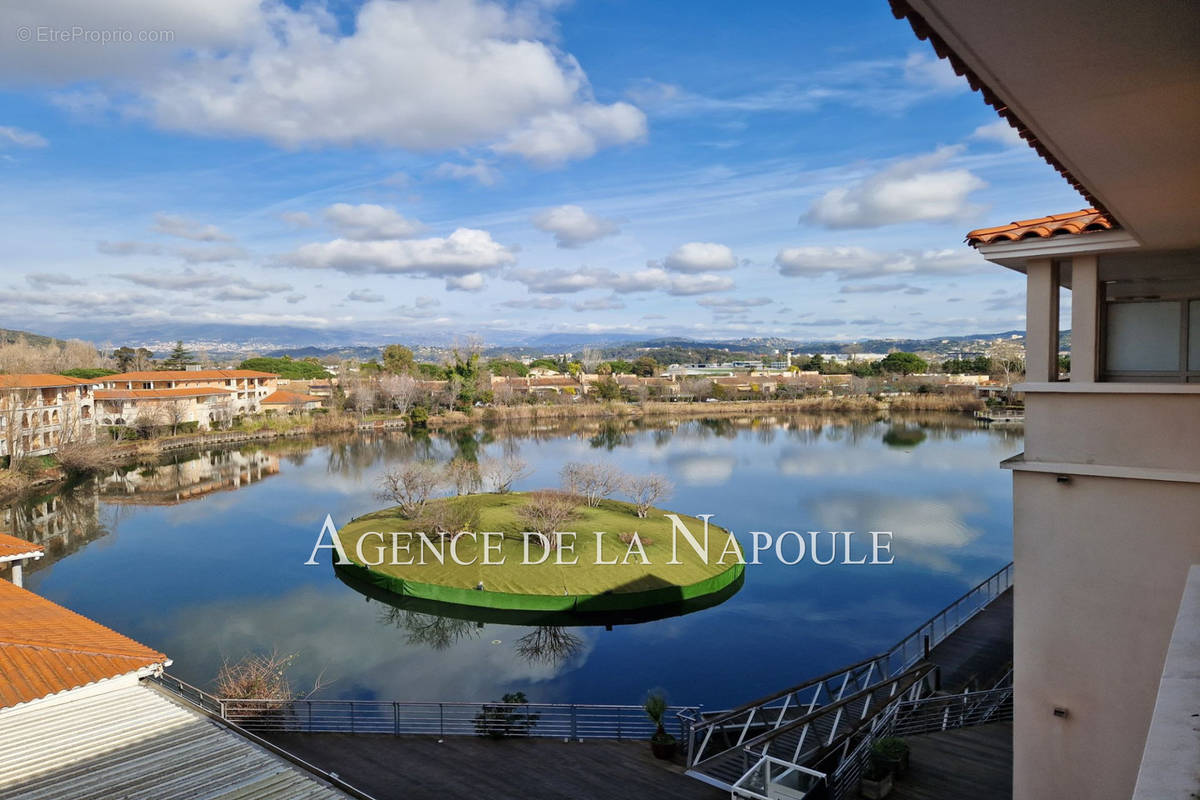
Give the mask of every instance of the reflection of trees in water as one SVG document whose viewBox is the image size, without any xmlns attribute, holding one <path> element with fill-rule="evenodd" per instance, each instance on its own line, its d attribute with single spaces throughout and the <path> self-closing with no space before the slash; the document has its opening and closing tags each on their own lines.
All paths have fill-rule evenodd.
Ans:
<svg viewBox="0 0 1200 800">
<path fill-rule="evenodd" d="M 583 649 L 584 639 L 564 627 L 550 626 L 540 626 L 518 639 L 515 646 L 516 652 L 526 661 L 531 664 L 543 664 L 558 667 Z"/>
<path fill-rule="evenodd" d="M 380 461 L 395 461 L 422 460 L 434 457 L 433 441 L 427 434 L 384 433 L 349 435 L 328 441 L 328 471 L 359 479 L 364 472 Z"/>
<path fill-rule="evenodd" d="M 445 650 L 461 641 L 478 639 L 483 623 L 391 607 L 380 614 L 380 621 L 404 631 L 406 644 L 417 646 L 425 646 L 437 651 Z M 582 651 L 585 642 L 583 638 L 564 627 L 552 626 L 538 626 L 515 641 L 514 650 L 526 663 L 547 665 L 557 667 Z"/>
<path fill-rule="evenodd" d="M 478 637 L 481 626 L 472 621 L 421 613 L 395 608 L 388 608 L 381 615 L 381 620 L 406 632 L 406 642 L 411 645 L 424 645 L 436 650 L 444 650 L 463 639 L 474 639 Z"/>
<path fill-rule="evenodd" d="M 598 449 L 602 448 L 611 451 L 619 447 L 628 447 L 632 442 L 632 436 L 626 424 L 614 420 L 610 420 L 603 423 L 598 431 L 589 439 L 589 443 L 592 448 Z"/>
</svg>

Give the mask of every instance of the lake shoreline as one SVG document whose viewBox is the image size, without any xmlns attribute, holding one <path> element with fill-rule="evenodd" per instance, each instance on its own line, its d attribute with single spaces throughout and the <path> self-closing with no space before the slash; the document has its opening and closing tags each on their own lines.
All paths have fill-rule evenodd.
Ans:
<svg viewBox="0 0 1200 800">
<path fill-rule="evenodd" d="M 542 423 L 577 419 L 632 420 L 724 418 L 774 414 L 874 415 L 883 419 L 893 412 L 967 414 L 983 406 L 976 398 L 931 394 L 880 399 L 867 395 L 792 399 L 779 401 L 730 400 L 713 402 L 571 403 L 483 407 L 466 412 L 450 411 L 430 415 L 424 425 L 431 430 L 450 429 L 466 425 L 518 423 Z M 213 431 L 116 444 L 104 468 L 121 468 L 163 453 L 214 445 L 229 445 L 318 436 L 330 433 L 368 433 L 411 429 L 404 416 L 364 419 L 345 416 L 322 415 L 308 422 L 287 427 L 263 427 L 256 430 Z M 34 492 L 48 490 L 67 482 L 72 477 L 60 465 L 43 469 L 24 480 L 0 480 L 0 502 L 11 501 Z"/>
</svg>

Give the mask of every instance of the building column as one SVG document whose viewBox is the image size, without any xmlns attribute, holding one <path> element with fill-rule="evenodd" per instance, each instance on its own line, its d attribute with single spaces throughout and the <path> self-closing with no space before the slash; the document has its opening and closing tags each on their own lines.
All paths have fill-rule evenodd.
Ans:
<svg viewBox="0 0 1200 800">
<path fill-rule="evenodd" d="M 1074 257 L 1072 261 L 1071 278 L 1072 305 L 1071 312 L 1071 360 L 1070 377 L 1072 382 L 1096 382 L 1099 377 L 1099 316 L 1101 309 L 1101 295 L 1098 274 L 1098 258 L 1093 255 Z"/>
<path fill-rule="evenodd" d="M 23 587 L 23 562 L 19 561 L 13 561 L 11 567 L 11 579 L 13 584 L 18 587 Z"/>
<path fill-rule="evenodd" d="M 1027 286 L 1026 343 L 1026 381 L 1035 383 L 1058 381 L 1057 355 L 1058 351 L 1059 283 L 1059 266 L 1050 259 L 1031 259 L 1026 264 Z"/>
</svg>

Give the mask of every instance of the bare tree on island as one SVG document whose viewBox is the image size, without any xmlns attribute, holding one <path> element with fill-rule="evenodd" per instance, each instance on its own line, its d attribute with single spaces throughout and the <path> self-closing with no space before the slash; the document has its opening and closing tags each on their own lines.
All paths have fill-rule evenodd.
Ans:
<svg viewBox="0 0 1200 800">
<path fill-rule="evenodd" d="M 501 458 L 487 459 L 481 463 L 480 468 L 484 477 L 497 493 L 505 494 L 510 492 L 513 484 L 530 476 L 533 471 L 525 460 L 515 455 L 510 455 Z"/>
<path fill-rule="evenodd" d="M 581 496 L 588 507 L 597 507 L 602 500 L 622 488 L 625 478 L 624 474 L 617 468 L 607 464 L 571 462 L 565 465 L 560 473 L 564 488 L 568 491 Z"/>
<path fill-rule="evenodd" d="M 405 517 L 413 520 L 420 515 L 432 495 L 445 481 L 444 471 L 435 461 L 414 461 L 386 471 L 380 479 L 381 488 L 378 495 L 381 499 L 393 501 L 400 508 Z"/>
<path fill-rule="evenodd" d="M 629 476 L 625 484 L 625 490 L 631 497 L 636 508 L 637 516 L 645 519 L 649 510 L 656 502 L 669 496 L 673 488 L 672 483 L 664 476 L 656 474 Z"/>
<path fill-rule="evenodd" d="M 559 543 L 557 535 L 561 526 L 575 516 L 578 500 L 576 496 L 563 491 L 547 490 L 539 490 L 530 493 L 527 503 L 517 510 L 518 517 L 533 531 L 540 533 L 548 540 L 551 549 L 556 549 Z"/>
</svg>

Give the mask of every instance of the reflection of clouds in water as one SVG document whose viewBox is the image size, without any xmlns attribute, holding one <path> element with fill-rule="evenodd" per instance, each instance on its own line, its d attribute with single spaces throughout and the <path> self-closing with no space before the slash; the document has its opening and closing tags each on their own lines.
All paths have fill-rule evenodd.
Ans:
<svg viewBox="0 0 1200 800">
<path fill-rule="evenodd" d="M 722 484 L 729 480 L 733 473 L 737 460 L 730 455 L 694 452 L 673 455 L 668 458 L 667 463 L 672 475 L 684 484 L 696 486 L 709 486 Z"/>
<path fill-rule="evenodd" d="M 855 531 L 861 534 L 870 531 L 889 531 L 893 532 L 892 549 L 898 563 L 908 559 L 940 572 L 957 572 L 959 568 L 950 556 L 979 537 L 983 532 L 965 522 L 965 517 L 981 510 L 975 498 L 965 495 L 941 499 L 913 498 L 863 491 L 818 498 L 811 505 L 811 511 L 823 530 Z"/>
<path fill-rule="evenodd" d="M 341 586 L 323 590 L 308 586 L 283 596 L 256 601 L 220 602 L 188 608 L 163 622 L 165 630 L 155 640 L 176 661 L 172 671 L 191 682 L 204 686 L 214 677 L 224 655 L 235 659 L 252 650 L 299 654 L 290 675 L 297 688 L 311 686 L 319 675 L 327 686 L 320 693 L 323 698 L 366 697 L 407 700 L 474 700 L 499 696 L 517 686 L 551 680 L 584 664 L 594 645 L 594 638 L 581 629 L 577 651 L 559 664 L 526 661 L 513 645 L 533 628 L 488 625 L 471 636 L 462 636 L 436 652 L 421 643 L 410 643 L 407 634 L 381 618 L 391 610 Z"/>
<path fill-rule="evenodd" d="M 952 444 L 943 447 L 937 443 L 927 442 L 920 446 L 908 449 L 877 447 L 805 447 L 789 446 L 782 449 L 777 458 L 777 469 L 782 475 L 818 478 L 830 476 L 851 476 L 918 468 L 923 471 L 942 471 L 960 474 L 993 474 L 999 470 L 999 458 L 994 462 L 970 448 Z"/>
</svg>

